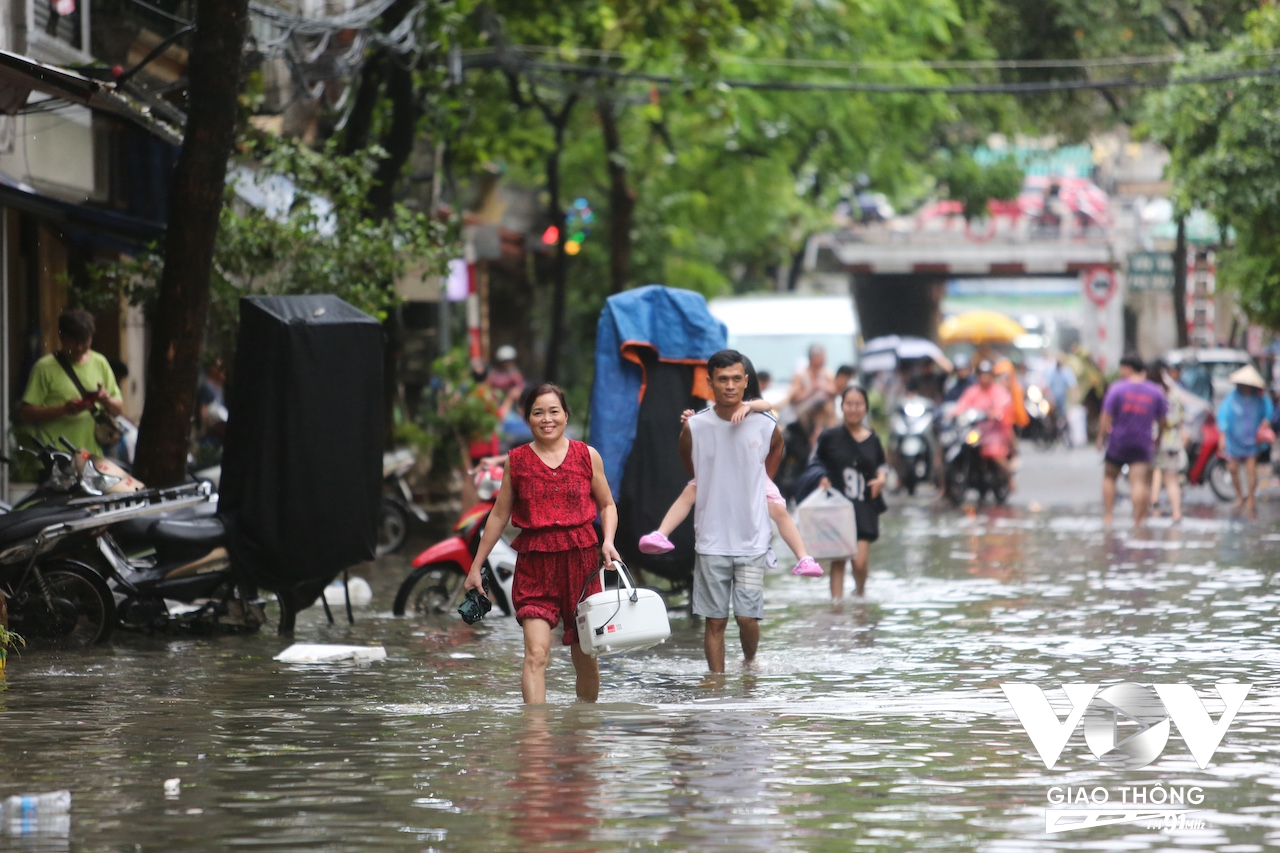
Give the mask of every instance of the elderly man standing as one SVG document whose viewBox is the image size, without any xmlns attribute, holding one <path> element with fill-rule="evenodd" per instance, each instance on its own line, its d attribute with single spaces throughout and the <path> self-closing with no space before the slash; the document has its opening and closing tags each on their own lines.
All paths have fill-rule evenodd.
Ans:
<svg viewBox="0 0 1280 853">
<path fill-rule="evenodd" d="M 742 397 L 748 381 L 742 354 L 734 350 L 722 350 L 709 358 L 707 368 L 714 399 L 713 407 L 688 418 L 679 436 L 679 450 L 686 469 L 696 477 L 698 486 L 694 509 L 695 553 L 693 612 L 705 618 L 704 648 L 710 672 L 725 672 L 725 633 L 731 608 L 738 626 L 745 664 L 753 663 L 759 643 L 759 621 L 764 618 L 763 580 L 772 533 L 765 496 L 766 480 L 775 474 L 783 453 L 783 441 L 775 419 L 769 414 L 753 412 L 741 418 Z M 733 422 L 734 413 L 739 413 L 740 423 Z"/>
<path fill-rule="evenodd" d="M 816 403 L 831 399 L 836 395 L 836 378 L 826 366 L 826 350 L 820 345 L 814 344 L 809 347 L 807 367 L 793 374 L 788 400 L 794 411 L 799 412 L 806 410 Z"/>
</svg>

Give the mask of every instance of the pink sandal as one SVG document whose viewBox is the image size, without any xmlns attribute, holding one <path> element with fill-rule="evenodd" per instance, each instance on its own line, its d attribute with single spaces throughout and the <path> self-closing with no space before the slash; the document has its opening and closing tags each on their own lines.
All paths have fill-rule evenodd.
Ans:
<svg viewBox="0 0 1280 853">
<path fill-rule="evenodd" d="M 658 555 L 667 553 L 673 550 L 674 546 L 666 536 L 659 531 L 655 531 L 641 537 L 639 541 L 639 549 L 642 553 L 652 555 Z"/>
</svg>

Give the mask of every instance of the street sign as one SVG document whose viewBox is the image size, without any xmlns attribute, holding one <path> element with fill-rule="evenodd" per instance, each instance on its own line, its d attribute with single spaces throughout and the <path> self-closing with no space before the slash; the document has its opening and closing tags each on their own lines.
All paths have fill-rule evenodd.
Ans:
<svg viewBox="0 0 1280 853">
<path fill-rule="evenodd" d="M 1174 284 L 1174 264 L 1172 255 L 1167 252 L 1135 252 L 1128 255 L 1126 284 L 1129 291 L 1172 291 Z"/>
<path fill-rule="evenodd" d="M 1086 297 L 1097 306 L 1101 307 L 1107 304 L 1115 292 L 1117 283 L 1115 273 L 1109 266 L 1095 266 L 1082 271 L 1081 276 L 1082 288 Z"/>
</svg>

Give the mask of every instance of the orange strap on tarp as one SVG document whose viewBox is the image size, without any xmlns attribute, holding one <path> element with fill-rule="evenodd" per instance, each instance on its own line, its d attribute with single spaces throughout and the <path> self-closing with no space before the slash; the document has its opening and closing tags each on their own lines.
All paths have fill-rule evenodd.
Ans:
<svg viewBox="0 0 1280 853">
<path fill-rule="evenodd" d="M 697 359 L 664 359 L 659 357 L 658 360 L 668 363 L 692 365 L 703 369 L 694 369 L 691 395 L 709 401 L 713 399 L 708 375 L 705 369 L 706 361 Z M 622 357 L 640 366 L 642 375 L 638 400 L 643 401 L 647 387 L 647 373 L 645 369 L 644 361 L 639 352 L 641 348 L 654 352 L 655 348 L 649 343 L 637 341 L 624 341 L 620 347 Z"/>
</svg>

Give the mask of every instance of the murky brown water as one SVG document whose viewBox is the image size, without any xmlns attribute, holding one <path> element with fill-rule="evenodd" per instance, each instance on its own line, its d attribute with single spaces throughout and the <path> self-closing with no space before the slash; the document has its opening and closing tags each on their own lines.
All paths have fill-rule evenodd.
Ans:
<svg viewBox="0 0 1280 853">
<path fill-rule="evenodd" d="M 0 832 L 0 849 L 99 851 L 450 851 L 985 850 L 1264 851 L 1280 844 L 1280 590 L 1276 589 L 1277 504 L 1264 504 L 1261 519 L 1242 524 L 1217 507 L 1195 507 L 1180 529 L 1156 527 L 1140 538 L 1103 530 L 1090 512 L 946 511 L 917 503 L 886 515 L 884 538 L 874 547 L 870 601 L 831 605 L 824 580 L 795 579 L 780 568 L 769 580 L 761 659 L 754 671 L 707 676 L 697 624 L 674 612 L 672 640 L 655 650 L 606 660 L 600 705 L 574 705 L 567 652 L 554 658 L 549 708 L 528 712 L 519 702 L 520 633 L 513 619 L 492 616 L 473 628 L 456 619 L 396 619 L 389 606 L 406 561 L 393 558 L 371 569 L 375 605 L 357 609 L 356 625 L 327 625 L 319 608 L 303 614 L 295 641 L 384 644 L 390 658 L 373 664 L 285 665 L 271 659 L 290 642 L 269 634 L 203 640 L 120 637 L 108 647 L 58 658 L 32 650 L 13 660 L 0 699 L 0 795 L 68 788 L 74 796 L 69 824 L 26 835 Z M 1094 758 L 1077 729 L 1053 770 L 1044 768 L 999 685 L 1028 680 L 1049 691 L 1065 682 L 1189 682 L 1217 718 L 1211 684 L 1225 679 L 1252 682 L 1251 693 L 1207 769 L 1198 769 L 1176 728 L 1157 761 L 1140 770 L 1114 771 Z M 1162 833 L 1140 822 L 1045 834 L 1049 787 L 1118 789 L 1158 784 L 1203 789 L 1197 828 Z M 181 779 L 179 793 L 166 796 L 164 781 Z"/>
</svg>

